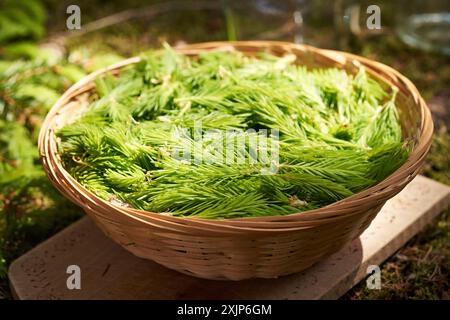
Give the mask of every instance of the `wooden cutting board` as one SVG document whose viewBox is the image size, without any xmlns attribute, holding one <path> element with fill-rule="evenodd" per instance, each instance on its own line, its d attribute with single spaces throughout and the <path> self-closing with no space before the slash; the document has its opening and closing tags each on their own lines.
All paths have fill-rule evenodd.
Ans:
<svg viewBox="0 0 450 320">
<path fill-rule="evenodd" d="M 450 188 L 444 185 L 419 175 L 399 194 L 388 202 L 369 227 L 360 237 L 332 256 L 301 273 L 270 280 L 262 279 L 239 281 L 216 281 L 194 278 L 168 269 L 150 261 L 138 258 L 129 253 L 102 234 L 89 218 L 85 217 L 36 247 L 12 263 L 9 272 L 9 277 L 13 294 L 17 299 L 333 299 L 338 298 L 366 276 L 369 265 L 378 265 L 394 253 L 444 209 L 450 204 Z M 67 270 L 71 264 L 80 267 L 80 289 L 68 289 L 67 284 L 68 275 Z"/>
</svg>

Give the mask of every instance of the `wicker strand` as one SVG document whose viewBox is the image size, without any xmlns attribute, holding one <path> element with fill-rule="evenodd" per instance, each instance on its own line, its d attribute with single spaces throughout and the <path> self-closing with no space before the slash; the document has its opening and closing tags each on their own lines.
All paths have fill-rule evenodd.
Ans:
<svg viewBox="0 0 450 320">
<path fill-rule="evenodd" d="M 212 50 L 237 50 L 249 55 L 264 51 L 277 55 L 291 53 L 297 56 L 297 63 L 311 67 L 338 67 L 354 74 L 361 65 L 387 89 L 395 87 L 399 90 L 397 103 L 404 136 L 413 139 L 415 145 L 406 163 L 384 180 L 372 187 L 342 200 L 322 208 L 292 215 L 218 220 L 175 217 L 118 206 L 97 197 L 75 181 L 62 166 L 59 155 L 54 131 L 61 125 L 68 122 L 73 110 L 81 107 L 76 97 L 93 91 L 95 78 L 107 72 L 117 73 L 125 66 L 139 62 L 139 57 L 131 58 L 91 74 L 81 80 L 65 92 L 49 112 L 42 127 L 39 138 L 39 148 L 43 165 L 50 180 L 60 192 L 83 209 L 109 237 L 137 256 L 149 259 L 175 270 L 201 278 L 238 280 L 257 277 L 270 278 L 301 271 L 340 249 L 349 241 L 357 237 L 366 229 L 388 199 L 396 195 L 416 176 L 422 165 L 431 143 L 433 128 L 430 111 L 414 85 L 397 71 L 380 63 L 348 53 L 318 49 L 310 46 L 270 41 L 247 41 L 243 42 L 213 42 L 187 45 L 176 50 L 189 56 Z"/>
</svg>

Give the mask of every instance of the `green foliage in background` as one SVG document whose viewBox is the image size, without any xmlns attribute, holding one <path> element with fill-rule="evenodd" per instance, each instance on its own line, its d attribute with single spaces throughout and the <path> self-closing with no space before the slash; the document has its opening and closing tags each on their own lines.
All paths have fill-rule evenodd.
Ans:
<svg viewBox="0 0 450 320">
<path fill-rule="evenodd" d="M 39 40 L 44 36 L 45 30 L 44 23 L 46 19 L 46 12 L 42 2 L 39 0 L 5 0 L 2 4 L 0 14 L 0 43 L 4 43 L 14 41 L 25 39 Z"/>
<path fill-rule="evenodd" d="M 21 0 L 12 0 L 1 3 L 0 16 L 0 233 L 0 278 L 5 277 L 9 262 L 68 223 L 81 215 L 80 210 L 63 198 L 51 185 L 41 167 L 37 147 L 37 137 L 44 116 L 63 91 L 89 72 L 121 59 L 119 55 L 109 54 L 92 55 L 87 49 L 74 50 L 68 55 L 64 55 L 60 48 L 36 43 L 44 34 L 45 10 L 41 1 Z"/>
</svg>

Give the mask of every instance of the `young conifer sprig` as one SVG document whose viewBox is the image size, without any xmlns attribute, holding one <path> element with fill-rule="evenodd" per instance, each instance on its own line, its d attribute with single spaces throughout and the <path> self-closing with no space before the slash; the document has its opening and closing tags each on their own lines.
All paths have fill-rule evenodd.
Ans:
<svg viewBox="0 0 450 320">
<path fill-rule="evenodd" d="M 295 56 L 276 57 L 266 53 L 252 58 L 237 52 L 208 52 L 194 58 L 178 54 L 167 46 L 164 50 L 148 52 L 136 66 L 126 68 L 119 77 L 106 76 L 97 80 L 95 97 L 82 117 L 59 130 L 60 150 L 64 166 L 80 183 L 100 197 L 115 203 L 176 216 L 207 218 L 211 219 L 291 214 L 321 207 L 350 196 L 383 180 L 406 161 L 409 151 L 405 146 L 395 104 L 395 94 L 389 94 L 361 68 L 355 76 L 338 69 L 309 69 L 295 64 Z M 278 136 L 260 134 L 277 131 Z"/>
</svg>

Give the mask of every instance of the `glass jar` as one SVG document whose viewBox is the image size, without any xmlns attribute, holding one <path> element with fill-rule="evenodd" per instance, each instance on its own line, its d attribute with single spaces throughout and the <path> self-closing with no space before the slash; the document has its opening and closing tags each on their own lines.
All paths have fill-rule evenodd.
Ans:
<svg viewBox="0 0 450 320">
<path fill-rule="evenodd" d="M 446 0 L 433 0 L 429 1 L 419 0 L 410 0 L 406 1 L 402 0 L 398 2 L 396 30 L 400 38 L 407 44 L 413 47 L 429 51 L 436 51 L 450 55 L 450 1 Z"/>
</svg>

